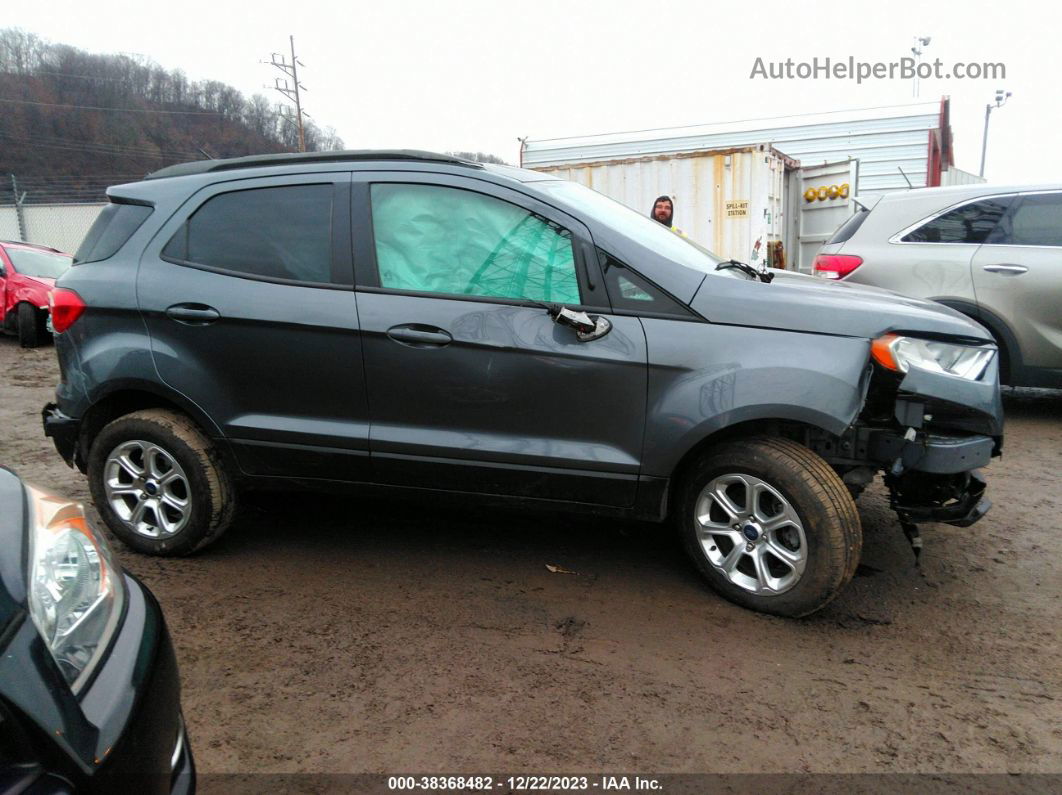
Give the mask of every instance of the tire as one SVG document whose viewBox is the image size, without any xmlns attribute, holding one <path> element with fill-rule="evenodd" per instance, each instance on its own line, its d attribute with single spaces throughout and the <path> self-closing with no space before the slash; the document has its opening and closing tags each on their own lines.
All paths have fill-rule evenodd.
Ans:
<svg viewBox="0 0 1062 795">
<path fill-rule="evenodd" d="M 44 334 L 44 324 L 37 311 L 30 303 L 19 303 L 17 313 L 17 321 L 18 336 L 21 347 L 26 348 L 40 347 Z"/>
<path fill-rule="evenodd" d="M 156 556 L 181 556 L 193 553 L 218 539 L 231 523 L 236 507 L 235 489 L 214 446 L 186 416 L 167 410 L 151 409 L 135 412 L 112 421 L 101 430 L 92 443 L 88 458 L 88 475 L 90 491 L 98 512 L 115 536 L 136 551 Z"/>
<path fill-rule="evenodd" d="M 820 456 L 791 440 L 763 437 L 725 444 L 709 451 L 692 469 L 681 488 L 676 518 L 684 548 L 708 584 L 724 597 L 746 608 L 786 617 L 800 617 L 815 612 L 831 601 L 853 576 L 861 555 L 862 529 L 856 506 L 842 480 Z"/>
</svg>

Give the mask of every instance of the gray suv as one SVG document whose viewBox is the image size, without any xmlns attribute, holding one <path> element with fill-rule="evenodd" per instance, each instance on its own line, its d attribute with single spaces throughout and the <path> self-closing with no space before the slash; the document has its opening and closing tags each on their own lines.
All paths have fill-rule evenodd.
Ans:
<svg viewBox="0 0 1062 795">
<path fill-rule="evenodd" d="M 486 495 L 518 503 L 675 523 L 691 559 L 712 587 L 740 605 L 789 617 L 807 614 L 827 604 L 854 574 L 863 538 L 854 497 L 882 471 L 902 526 L 915 542 L 920 521 L 972 525 L 989 507 L 978 469 L 1001 451 L 1002 418 L 995 345 L 985 328 L 939 305 L 719 259 L 647 218 L 584 187 L 537 173 L 419 152 L 399 151 L 266 156 L 182 164 L 109 190 L 110 204 L 86 238 L 52 300 L 61 383 L 42 416 L 63 459 L 87 473 L 96 507 L 114 534 L 137 551 L 160 555 L 187 555 L 217 538 L 233 520 L 239 490 L 360 485 L 366 489 Z"/>
</svg>

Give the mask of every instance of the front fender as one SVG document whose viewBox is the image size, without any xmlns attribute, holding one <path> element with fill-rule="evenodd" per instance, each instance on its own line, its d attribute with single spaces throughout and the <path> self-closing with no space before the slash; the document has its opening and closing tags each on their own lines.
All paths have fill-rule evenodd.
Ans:
<svg viewBox="0 0 1062 795">
<path fill-rule="evenodd" d="M 870 343 L 869 339 L 643 318 L 649 349 L 650 369 L 643 475 L 668 477 L 684 454 L 705 438 L 738 422 L 784 420 L 806 423 L 839 436 L 855 420 L 863 404 L 867 384 Z"/>
</svg>

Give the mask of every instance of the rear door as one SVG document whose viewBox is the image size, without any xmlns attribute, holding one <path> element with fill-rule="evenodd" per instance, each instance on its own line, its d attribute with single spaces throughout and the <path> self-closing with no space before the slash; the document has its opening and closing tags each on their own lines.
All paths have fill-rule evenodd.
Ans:
<svg viewBox="0 0 1062 795">
<path fill-rule="evenodd" d="M 354 174 L 359 306 L 372 425 L 371 442 L 375 478 L 390 484 L 627 506 L 634 502 L 643 436 L 647 381 L 645 336 L 638 318 L 611 315 L 600 278 L 587 279 L 587 263 L 594 254 L 588 230 L 577 220 L 529 196 L 485 181 L 449 175 L 409 173 Z M 613 324 L 608 334 L 591 341 L 580 341 L 574 329 L 556 324 L 545 307 L 534 302 L 583 308 Z"/>
<path fill-rule="evenodd" d="M 978 307 L 993 314 L 1007 323 L 1019 343 L 1023 367 L 1062 369 L 1062 228 L 1062 191 L 1020 194 L 1002 220 L 973 258 L 972 272 Z"/>
<path fill-rule="evenodd" d="M 907 295 L 937 300 L 972 314 L 977 306 L 972 273 L 974 256 L 1005 214 L 1013 199 L 1012 195 L 996 195 L 969 200 L 944 209 L 894 234 L 889 241 L 888 257 L 882 264 L 888 267 L 861 268 L 855 272 L 853 280 L 887 288 Z"/>
<path fill-rule="evenodd" d="M 248 473 L 362 481 L 368 469 L 368 420 L 350 251 L 349 173 L 318 173 L 217 183 L 196 193 L 162 228 L 143 254 L 138 276 L 138 301 L 151 337 L 152 354 L 160 377 L 209 415 L 231 441 L 243 470 Z"/>
</svg>

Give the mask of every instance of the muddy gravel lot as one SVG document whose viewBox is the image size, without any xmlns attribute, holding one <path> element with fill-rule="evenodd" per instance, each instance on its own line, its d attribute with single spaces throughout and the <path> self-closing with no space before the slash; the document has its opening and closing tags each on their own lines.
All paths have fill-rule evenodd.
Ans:
<svg viewBox="0 0 1062 795">
<path fill-rule="evenodd" d="M 235 526 L 220 542 L 191 559 L 167 560 L 139 556 L 117 545 L 122 564 L 148 584 L 164 607 L 182 672 L 184 710 L 200 774 L 261 772 L 552 773 L 571 771 L 720 772 L 1062 772 L 1060 608 L 1062 536 L 1062 392 L 1008 389 L 1005 455 L 988 469 L 992 512 L 972 529 L 927 525 L 922 569 L 917 569 L 879 483 L 858 502 L 866 538 L 860 572 L 844 593 L 822 612 L 800 621 L 766 617 L 730 605 L 701 584 L 668 528 L 638 523 L 490 509 L 481 506 L 296 494 L 260 494 L 245 499 Z M 26 479 L 89 504 L 85 479 L 63 463 L 41 431 L 40 408 L 51 397 L 58 372 L 52 347 L 23 351 L 12 338 L 0 338 L 0 460 Z"/>
</svg>

